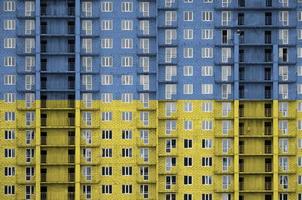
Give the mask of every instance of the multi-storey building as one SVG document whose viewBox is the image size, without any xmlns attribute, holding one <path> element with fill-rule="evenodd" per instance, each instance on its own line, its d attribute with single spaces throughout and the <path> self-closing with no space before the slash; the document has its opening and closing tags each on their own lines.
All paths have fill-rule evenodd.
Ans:
<svg viewBox="0 0 302 200">
<path fill-rule="evenodd" d="M 302 200 L 302 0 L 43 0 L 1 0 L 0 5 L 0 80 L 1 84 L 0 91 L 0 199 L 11 200 L 117 200 L 149 199 L 154 200 Z"/>
</svg>

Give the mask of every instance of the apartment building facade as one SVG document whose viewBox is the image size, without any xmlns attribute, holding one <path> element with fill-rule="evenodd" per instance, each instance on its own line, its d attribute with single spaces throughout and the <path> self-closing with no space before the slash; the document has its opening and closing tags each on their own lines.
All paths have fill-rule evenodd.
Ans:
<svg viewBox="0 0 302 200">
<path fill-rule="evenodd" d="M 302 0 L 71 0 L 2 0 L 0 4 L 0 82 L 0 156 L 0 199 L 45 200 L 128 200 L 256 200 L 302 200 Z"/>
</svg>

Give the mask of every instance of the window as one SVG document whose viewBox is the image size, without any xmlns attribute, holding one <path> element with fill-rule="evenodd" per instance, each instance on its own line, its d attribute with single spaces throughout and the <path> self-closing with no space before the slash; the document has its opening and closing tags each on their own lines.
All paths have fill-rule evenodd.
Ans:
<svg viewBox="0 0 302 200">
<path fill-rule="evenodd" d="M 106 166 L 107 167 L 102 167 L 102 168 L 101 172 L 102 176 L 111 176 L 112 174 L 112 167 Z"/>
<path fill-rule="evenodd" d="M 226 26 L 230 25 L 231 17 L 231 11 L 222 11 L 221 16 L 222 14 L 222 18 L 221 21 L 222 19 L 221 24 L 222 26 Z"/>
<path fill-rule="evenodd" d="M 85 35 L 92 35 L 92 20 L 83 20 L 82 23 L 82 29 Z M 82 2 L 85 3 L 89 3 L 87 2 Z"/>
<path fill-rule="evenodd" d="M 191 11 L 184 11 L 183 14 L 183 20 L 186 21 L 193 21 L 193 12 Z"/>
<path fill-rule="evenodd" d="M 142 14 L 144 17 L 148 17 L 149 16 L 150 4 L 149 2 L 140 2 L 139 5 L 139 10 Z"/>
<path fill-rule="evenodd" d="M 184 185 L 191 185 L 192 183 L 192 176 L 184 176 Z"/>
<path fill-rule="evenodd" d="M 213 76 L 213 66 L 202 66 L 201 69 L 201 76 Z"/>
<path fill-rule="evenodd" d="M 192 102 L 185 102 L 184 105 L 184 111 L 187 112 L 192 112 L 193 110 L 193 106 Z"/>
<path fill-rule="evenodd" d="M 212 147 L 212 140 L 210 139 L 202 139 L 201 143 L 201 147 L 204 149 L 211 149 Z"/>
<path fill-rule="evenodd" d="M 101 93 L 101 99 L 103 103 L 111 103 L 113 99 L 113 94 L 111 93 Z"/>
<path fill-rule="evenodd" d="M 193 58 L 193 48 L 183 48 L 184 53 L 183 57 L 184 55 L 184 58 Z"/>
<path fill-rule="evenodd" d="M 16 21 L 14 20 L 4 20 L 4 30 L 15 30 L 16 28 Z"/>
<path fill-rule="evenodd" d="M 15 186 L 13 185 L 4 185 L 4 194 L 7 195 L 14 195 L 15 193 Z"/>
<path fill-rule="evenodd" d="M 122 93 L 121 97 L 121 101 L 124 103 L 131 103 L 133 100 L 133 93 Z"/>
<path fill-rule="evenodd" d="M 102 56 L 101 59 L 101 66 L 104 67 L 112 67 L 113 65 L 113 57 L 111 56 Z"/>
<path fill-rule="evenodd" d="M 4 57 L 4 66 L 7 67 L 15 67 L 16 65 L 16 57 L 9 56 L 5 56 L 7 57 Z"/>
<path fill-rule="evenodd" d="M 4 139 L 7 140 L 14 140 L 15 138 L 15 130 L 5 130 L 4 133 Z"/>
<path fill-rule="evenodd" d="M 122 151 L 122 157 L 132 157 L 132 148 L 123 148 Z"/>
<path fill-rule="evenodd" d="M 4 157 L 7 158 L 14 158 L 15 156 L 15 149 L 4 149 Z"/>
<path fill-rule="evenodd" d="M 193 66 L 184 66 L 183 71 L 183 75 L 186 76 L 193 76 Z"/>
<path fill-rule="evenodd" d="M 124 67 L 132 67 L 133 65 L 133 57 L 131 56 L 125 56 L 121 57 L 121 66 Z"/>
<path fill-rule="evenodd" d="M 193 143 L 192 139 L 184 139 L 184 148 L 192 148 L 193 144 Z"/>
<path fill-rule="evenodd" d="M 121 12 L 132 12 L 133 10 L 133 2 L 122 2 L 121 5 Z"/>
<path fill-rule="evenodd" d="M 4 48 L 16 48 L 16 38 L 4 38 Z"/>
<path fill-rule="evenodd" d="M 213 121 L 211 120 L 202 120 L 201 126 L 202 130 L 208 131 L 212 130 L 213 126 Z"/>
<path fill-rule="evenodd" d="M 202 112 L 213 112 L 213 103 L 211 102 L 203 102 L 202 105 Z"/>
<path fill-rule="evenodd" d="M 16 93 L 4 93 L 4 98 L 3 98 L 5 103 L 14 103 L 16 100 Z"/>
<path fill-rule="evenodd" d="M 186 94 L 193 94 L 193 84 L 184 84 L 183 87 L 183 93 Z"/>
<path fill-rule="evenodd" d="M 5 113 L 4 117 L 5 115 L 5 121 L 9 121 L 7 122 L 11 121 L 15 121 L 15 112 L 5 112 L 4 115 Z"/>
<path fill-rule="evenodd" d="M 183 34 L 184 34 L 183 37 L 185 40 L 192 40 L 193 38 L 193 32 L 194 34 L 193 29 L 184 29 Z"/>
<path fill-rule="evenodd" d="M 133 30 L 133 21 L 131 20 L 122 20 L 121 23 L 121 30 L 125 31 L 129 31 Z"/>
<path fill-rule="evenodd" d="M 105 31 L 112 30 L 113 30 L 113 20 L 101 20 L 101 30 Z"/>
<path fill-rule="evenodd" d="M 191 157 L 184 157 L 184 166 L 188 167 L 192 166 L 192 164 L 193 162 Z"/>
<path fill-rule="evenodd" d="M 85 90 L 92 90 L 92 76 L 90 75 L 83 75 L 82 78 L 82 85 L 83 85 Z"/>
<path fill-rule="evenodd" d="M 202 84 L 201 87 L 201 93 L 204 94 L 213 94 L 213 85 L 211 84 Z"/>
<path fill-rule="evenodd" d="M 4 85 L 16 85 L 16 76 L 14 75 L 4 75 Z"/>
<path fill-rule="evenodd" d="M 289 24 L 289 15 L 288 11 L 280 11 L 279 14 L 279 20 L 282 26 L 288 26 Z"/>
<path fill-rule="evenodd" d="M 102 137 L 100 138 L 108 140 L 112 139 L 112 130 L 102 130 Z"/>
<path fill-rule="evenodd" d="M 101 75 L 101 84 L 104 85 L 112 85 L 113 83 L 113 76 L 111 75 Z"/>
<path fill-rule="evenodd" d="M 102 185 L 102 193 L 105 194 L 112 194 L 112 185 Z"/>
<path fill-rule="evenodd" d="M 204 58 L 213 58 L 213 48 L 202 48 L 201 51 L 201 57 Z"/>
<path fill-rule="evenodd" d="M 33 13 L 35 10 L 35 2 L 33 1 L 25 1 L 25 16 L 33 16 L 34 13 Z"/>
<path fill-rule="evenodd" d="M 202 21 L 212 21 L 213 19 L 213 12 L 211 11 L 203 11 L 202 14 Z"/>
<path fill-rule="evenodd" d="M 25 38 L 25 44 L 24 53 L 34 53 L 35 43 L 35 39 L 31 38 Z"/>
<path fill-rule="evenodd" d="M 102 1 L 101 4 L 101 12 L 112 12 L 113 10 L 113 3 L 108 1 Z"/>
<path fill-rule="evenodd" d="M 140 25 L 139 23 L 140 30 L 140 32 L 141 30 L 144 35 L 149 35 L 150 31 L 150 27 L 149 24 L 150 24 L 148 20 L 141 20 L 139 21 Z"/>
<path fill-rule="evenodd" d="M 122 193 L 125 194 L 131 194 L 132 192 L 132 185 L 122 185 Z"/>
<path fill-rule="evenodd" d="M 112 119 L 112 112 L 102 112 L 102 121 L 111 121 Z"/>
<path fill-rule="evenodd" d="M 33 56 L 26 56 L 25 59 L 25 71 L 30 72 L 34 71 L 35 65 L 35 57 Z"/>
<path fill-rule="evenodd" d="M 30 35 L 34 33 L 33 31 L 35 30 L 35 21 L 33 20 L 25 20 L 25 33 L 26 35 Z"/>
<path fill-rule="evenodd" d="M 4 11 L 8 12 L 15 11 L 16 7 L 15 0 L 4 0 L 3 3 L 4 3 L 3 7 Z"/>
<path fill-rule="evenodd" d="M 202 29 L 201 32 L 201 38 L 205 40 L 212 40 L 213 38 L 213 31 L 214 33 L 213 29 Z"/>
<path fill-rule="evenodd" d="M 4 175 L 7 176 L 15 176 L 15 167 L 5 167 L 4 170 Z"/>
<path fill-rule="evenodd" d="M 128 140 L 132 139 L 132 130 L 122 130 L 122 139 L 127 140 Z"/>
<path fill-rule="evenodd" d="M 104 158 L 108 158 L 112 157 L 112 149 L 110 148 L 102 148 L 102 157 Z"/>
<path fill-rule="evenodd" d="M 212 176 L 202 176 L 201 179 L 201 183 L 204 185 L 211 185 L 212 183 Z"/>
<path fill-rule="evenodd" d="M 184 130 L 187 130 L 188 131 L 193 129 L 193 122 L 190 120 L 185 120 L 184 123 Z"/>
<path fill-rule="evenodd" d="M 122 175 L 125 176 L 131 176 L 132 174 L 132 167 L 128 166 L 123 166 L 122 169 Z"/>
<path fill-rule="evenodd" d="M 124 39 L 121 39 L 121 48 L 124 49 L 132 49 L 133 47 L 133 39 L 126 38 L 122 38 Z"/>
<path fill-rule="evenodd" d="M 82 48 L 84 53 L 92 53 L 92 39 L 90 39 L 84 38 L 86 39 L 82 39 Z M 88 31 L 90 30 L 85 30 Z"/>
<path fill-rule="evenodd" d="M 113 47 L 113 39 L 111 38 L 105 38 L 101 39 L 101 48 L 108 49 L 114 48 Z"/>
<path fill-rule="evenodd" d="M 165 25 L 168 26 L 172 26 L 174 21 L 175 23 L 177 19 L 177 12 L 175 11 L 166 11 L 165 14 Z"/>
<path fill-rule="evenodd" d="M 82 12 L 84 17 L 88 17 L 92 16 L 92 2 L 86 1 L 87 2 L 82 2 Z"/>
<path fill-rule="evenodd" d="M 172 44 L 174 40 L 175 41 L 177 38 L 177 33 L 175 29 L 166 29 L 165 32 L 165 44 Z M 184 37 L 185 39 L 185 34 Z"/>
<path fill-rule="evenodd" d="M 201 160 L 201 165 L 204 167 L 211 167 L 212 165 L 212 157 L 202 157 Z"/>
<path fill-rule="evenodd" d="M 121 84 L 124 85 L 133 85 L 133 76 L 131 75 L 122 75 L 121 78 Z"/>
<path fill-rule="evenodd" d="M 132 121 L 132 112 L 122 112 L 122 120 L 125 121 Z"/>
</svg>

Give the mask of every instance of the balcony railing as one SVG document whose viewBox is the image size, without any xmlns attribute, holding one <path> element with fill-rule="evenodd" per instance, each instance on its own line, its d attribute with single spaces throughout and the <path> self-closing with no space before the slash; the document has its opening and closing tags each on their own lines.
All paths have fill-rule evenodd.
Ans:
<svg viewBox="0 0 302 200">
<path fill-rule="evenodd" d="M 47 124 L 47 118 L 41 118 L 41 126 L 46 126 Z"/>
</svg>

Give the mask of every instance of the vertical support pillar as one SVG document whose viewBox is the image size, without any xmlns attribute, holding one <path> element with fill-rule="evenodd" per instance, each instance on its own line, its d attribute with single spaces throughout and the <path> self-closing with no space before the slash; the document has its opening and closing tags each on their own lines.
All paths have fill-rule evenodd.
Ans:
<svg viewBox="0 0 302 200">
<path fill-rule="evenodd" d="M 40 189 L 41 187 L 41 157 L 40 136 L 41 132 L 40 128 L 41 126 L 40 119 L 41 115 L 40 106 L 40 57 L 40 0 L 36 0 L 35 3 L 35 11 L 36 9 L 35 16 L 35 68 L 35 140 L 35 154 L 36 158 L 35 163 L 35 194 L 35 198 L 36 200 L 40 200 L 41 198 L 41 193 Z"/>
<path fill-rule="evenodd" d="M 235 32 L 234 37 L 234 91 L 234 141 L 234 190 L 234 200 L 239 200 L 239 148 L 239 98 L 239 34 Z"/>
<path fill-rule="evenodd" d="M 81 47 L 80 40 L 80 33 L 81 29 L 80 28 L 81 24 L 80 20 L 81 10 L 81 1 L 77 0 L 75 2 L 75 90 L 75 123 L 75 200 L 80 200 L 81 193 L 80 184 L 80 179 L 81 175 L 80 164 L 80 132 L 80 82 L 81 84 L 80 75 L 80 51 Z"/>
<path fill-rule="evenodd" d="M 279 160 L 278 156 L 279 152 L 279 146 L 278 142 L 279 142 L 278 134 L 279 130 L 278 125 L 279 121 L 278 120 L 278 78 L 279 75 L 278 70 L 278 45 L 274 45 L 273 48 L 273 99 L 273 199 L 278 199 L 278 192 L 279 182 L 278 178 L 279 178 L 278 174 Z"/>
</svg>

